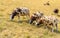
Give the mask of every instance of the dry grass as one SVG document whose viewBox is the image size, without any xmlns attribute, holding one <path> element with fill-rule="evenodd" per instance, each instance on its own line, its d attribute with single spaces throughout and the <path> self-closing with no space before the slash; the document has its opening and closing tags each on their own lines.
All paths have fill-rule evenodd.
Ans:
<svg viewBox="0 0 60 38">
<path fill-rule="evenodd" d="M 44 29 L 44 27 L 37 28 L 36 26 L 32 25 L 31 25 L 25 21 L 26 20 L 22 18 L 20 19 L 24 22 L 20 23 L 18 23 L 18 20 L 16 16 L 14 20 L 15 21 L 10 21 L 9 17 L 11 16 L 8 14 L 11 14 L 14 8 L 15 9 L 17 7 L 26 7 L 30 9 L 30 13 L 32 14 L 33 12 L 39 10 L 39 11 L 43 11 L 45 15 L 49 15 L 53 14 L 53 10 L 56 8 L 58 8 L 60 10 L 60 1 L 59 3 L 60 0 L 52 0 L 54 1 L 50 0 L 0 0 L 0 38 L 60 38 L 60 25 L 59 27 L 60 24 L 58 24 L 58 30 L 59 30 L 56 34 L 56 32 L 51 33 L 53 32 L 49 32 L 51 31 L 47 29 Z M 48 2 L 46 1 L 51 1 L 49 3 L 51 4 L 49 6 L 47 5 L 44 6 L 44 3 Z M 55 15 L 53 16 L 56 16 L 59 20 L 60 18 L 60 17 L 58 17 Z M 60 15 L 60 11 L 59 12 Z"/>
</svg>

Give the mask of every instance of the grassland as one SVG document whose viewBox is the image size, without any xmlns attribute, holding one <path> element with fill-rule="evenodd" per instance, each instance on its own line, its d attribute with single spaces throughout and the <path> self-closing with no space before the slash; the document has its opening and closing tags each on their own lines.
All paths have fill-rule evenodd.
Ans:
<svg viewBox="0 0 60 38">
<path fill-rule="evenodd" d="M 11 14 L 13 10 L 17 7 L 26 7 L 30 9 L 30 14 L 31 14 L 35 11 L 39 11 L 37 10 L 41 11 L 46 15 L 50 15 L 54 13 L 53 10 L 57 8 L 60 10 L 60 5 L 60 1 L 59 3 L 60 0 L 4 0 L 0 0 L 0 38 L 60 38 L 60 24 L 58 24 L 58 32 L 57 33 L 55 32 L 52 33 L 52 31 L 51 33 L 49 29 L 44 29 L 44 27 L 37 28 L 36 26 L 32 25 L 31 25 L 25 21 L 27 20 L 22 17 L 21 20 L 23 22 L 19 23 L 18 20 L 18 19 L 19 18 L 15 17 L 14 21 L 10 21 L 9 17 L 11 16 L 8 14 Z M 47 5 L 44 6 L 45 3 L 47 2 L 50 1 L 49 3 L 51 4 L 49 6 Z M 55 15 L 53 16 L 56 16 L 59 20 L 60 18 L 60 17 L 59 17 Z M 60 13 L 60 12 L 59 10 L 59 15 Z M 25 16 L 25 18 L 26 18 L 26 17 Z"/>
</svg>

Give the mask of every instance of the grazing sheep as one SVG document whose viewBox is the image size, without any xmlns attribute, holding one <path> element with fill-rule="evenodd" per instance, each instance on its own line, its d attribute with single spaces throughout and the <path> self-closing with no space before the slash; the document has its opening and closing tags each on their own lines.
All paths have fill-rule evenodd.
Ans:
<svg viewBox="0 0 60 38">
<path fill-rule="evenodd" d="M 54 30 L 54 25 L 56 28 L 56 32 L 58 29 L 58 25 L 57 27 L 58 21 L 58 19 L 56 17 L 52 16 L 43 16 L 45 17 L 41 17 L 41 18 L 37 20 L 36 25 L 39 26 L 41 24 L 43 24 L 47 27 L 49 25 L 53 26 L 52 27 L 52 33 Z"/>
<path fill-rule="evenodd" d="M 28 8 L 24 7 L 19 7 L 21 8 L 16 8 L 12 13 L 10 17 L 10 20 L 13 20 L 15 16 L 18 16 L 19 22 L 20 20 L 20 16 L 26 16 L 30 17 L 29 10 Z"/>
<path fill-rule="evenodd" d="M 30 18 L 29 24 L 30 23 L 31 24 L 35 21 L 43 16 L 43 13 L 42 13 L 38 11 L 34 13 L 33 14 Z"/>
</svg>

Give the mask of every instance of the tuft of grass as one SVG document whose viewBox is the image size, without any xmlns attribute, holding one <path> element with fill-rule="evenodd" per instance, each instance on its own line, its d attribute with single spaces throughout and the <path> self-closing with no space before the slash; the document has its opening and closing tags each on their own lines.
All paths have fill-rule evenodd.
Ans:
<svg viewBox="0 0 60 38">
<path fill-rule="evenodd" d="M 30 38 L 30 36 L 26 36 L 26 38 Z"/>
<path fill-rule="evenodd" d="M 1 28 L 0 26 L 0 32 L 4 31 L 3 30 L 2 26 Z"/>
</svg>

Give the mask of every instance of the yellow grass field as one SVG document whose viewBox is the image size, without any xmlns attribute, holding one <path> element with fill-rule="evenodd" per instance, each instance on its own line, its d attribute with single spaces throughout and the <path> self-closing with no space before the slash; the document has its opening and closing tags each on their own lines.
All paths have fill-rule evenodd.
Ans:
<svg viewBox="0 0 60 38">
<path fill-rule="evenodd" d="M 52 32 L 51 33 L 49 29 L 44 29 L 44 27 L 37 28 L 37 27 L 28 23 L 26 23 L 26 19 L 25 19 L 23 17 L 21 19 L 23 21 L 22 23 L 18 23 L 18 18 L 16 16 L 15 19 L 13 21 L 10 21 L 10 15 L 8 15 L 12 13 L 13 10 L 18 7 L 26 7 L 30 9 L 30 14 L 32 14 L 33 12 L 35 12 L 35 11 L 42 11 L 45 15 L 51 15 L 55 13 L 52 11 L 57 8 L 60 10 L 60 0 L 0 0 L 0 38 L 60 38 L 60 24 L 58 24 L 58 32 L 57 33 L 55 32 L 52 33 Z M 43 5 L 49 1 L 50 5 Z M 53 16 L 56 16 L 60 20 L 60 17 L 58 17 L 57 15 L 53 15 Z M 59 11 L 59 14 L 60 14 L 60 11 Z M 26 18 L 26 17 L 25 18 Z"/>
</svg>

